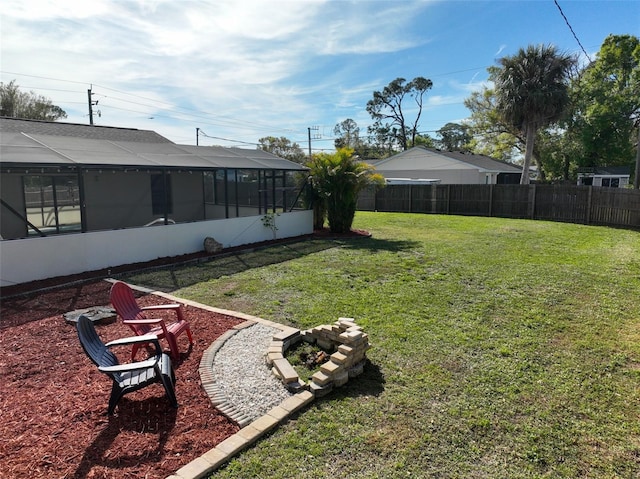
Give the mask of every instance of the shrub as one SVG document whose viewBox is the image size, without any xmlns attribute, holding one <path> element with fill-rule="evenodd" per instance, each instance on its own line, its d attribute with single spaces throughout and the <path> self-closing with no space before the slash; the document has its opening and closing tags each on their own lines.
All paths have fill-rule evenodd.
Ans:
<svg viewBox="0 0 640 479">
<path fill-rule="evenodd" d="M 338 233 L 344 233 L 350 231 L 355 214 L 358 194 L 365 187 L 372 184 L 381 186 L 385 183 L 383 176 L 375 172 L 375 168 L 353 156 L 353 149 L 342 148 L 331 154 L 323 153 L 315 155 L 308 164 L 311 170 L 309 180 L 316 195 L 317 201 L 321 201 L 325 206 L 331 232 Z"/>
</svg>

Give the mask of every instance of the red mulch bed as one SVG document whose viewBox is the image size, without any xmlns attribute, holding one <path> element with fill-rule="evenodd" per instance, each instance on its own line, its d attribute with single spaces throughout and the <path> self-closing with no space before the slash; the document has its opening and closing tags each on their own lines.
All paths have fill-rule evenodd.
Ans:
<svg viewBox="0 0 640 479">
<path fill-rule="evenodd" d="M 63 313 L 88 307 L 109 305 L 110 283 L 99 281 L 57 290 L 3 300 L 0 304 L 0 373 L 2 380 L 0 403 L 0 464 L 1 477 L 60 478 L 161 478 L 168 476 L 237 431 L 239 427 L 216 410 L 201 387 L 198 369 L 202 353 L 218 337 L 241 320 L 188 306 L 186 312 L 194 337 L 194 346 L 189 350 L 186 335 L 180 335 L 181 360 L 174 362 L 177 379 L 175 386 L 180 408 L 171 409 L 160 384 L 153 385 L 122 398 L 113 417 L 105 415 L 112 381 L 92 364 L 81 348 L 74 327 L 63 319 Z M 96 329 L 104 342 L 133 334 L 119 320 L 108 324 L 97 324 Z M 157 296 L 147 295 L 138 298 L 141 305 L 159 304 L 168 301 Z M 120 347 L 119 357 L 126 361 L 131 350 Z"/>
</svg>

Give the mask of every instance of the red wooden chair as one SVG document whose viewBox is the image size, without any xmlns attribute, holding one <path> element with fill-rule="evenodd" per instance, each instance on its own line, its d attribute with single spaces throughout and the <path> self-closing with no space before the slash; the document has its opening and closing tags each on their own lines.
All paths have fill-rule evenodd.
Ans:
<svg viewBox="0 0 640 479">
<path fill-rule="evenodd" d="M 110 300 L 118 315 L 122 317 L 123 323 L 129 326 L 137 336 L 150 334 L 155 335 L 160 339 L 165 338 L 168 343 L 173 360 L 179 360 L 179 352 L 177 338 L 182 332 L 186 332 L 191 346 L 193 341 L 189 324 L 184 318 L 182 304 L 170 304 L 142 307 L 138 305 L 131 289 L 126 283 L 118 281 L 113 284 L 110 293 Z M 153 318 L 148 318 L 145 313 L 160 310 L 172 310 L 176 312 L 177 321 L 167 324 L 163 319 Z M 143 344 L 133 344 L 131 358 L 134 359 L 138 350 Z"/>
</svg>

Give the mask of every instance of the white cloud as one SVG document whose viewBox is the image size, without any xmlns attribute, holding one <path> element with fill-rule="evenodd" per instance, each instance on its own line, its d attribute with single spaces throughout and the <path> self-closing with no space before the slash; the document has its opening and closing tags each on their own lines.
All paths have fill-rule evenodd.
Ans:
<svg viewBox="0 0 640 479">
<path fill-rule="evenodd" d="M 41 0 L 28 2 L 10 0 L 3 4 L 3 70 L 26 75 L 26 83 L 33 83 L 32 76 L 38 77 L 39 88 L 65 89 L 70 91 L 55 93 L 54 100 L 69 112 L 71 121 L 86 121 L 86 90 L 91 84 L 103 115 L 99 122 L 123 125 L 154 117 L 156 123 L 165 116 L 179 116 L 180 105 L 194 112 L 207 112 L 200 116 L 213 124 L 268 126 L 285 118 L 311 120 L 319 115 L 310 105 L 319 97 L 336 110 L 364 108 L 354 97 L 367 94 L 381 86 L 370 81 L 355 87 L 338 71 L 306 81 L 307 72 L 313 71 L 325 56 L 379 53 L 405 49 L 420 42 L 404 32 L 402 27 L 423 4 L 408 2 L 374 3 L 343 2 L 203 1 L 106 1 L 86 2 Z M 123 95 L 110 89 L 133 94 Z M 24 78 L 19 78 L 18 84 L 25 84 Z"/>
<path fill-rule="evenodd" d="M 370 121 L 365 109 L 373 91 L 381 89 L 395 78 L 437 75 L 425 99 L 429 109 L 438 113 L 425 117 L 431 122 L 463 117 L 463 100 L 486 84 L 486 70 L 477 65 L 491 65 L 511 45 L 526 44 L 531 34 L 514 20 L 538 8 L 532 2 L 490 2 L 480 8 L 475 2 L 436 2 L 416 0 L 92 0 L 2 0 L 2 12 L 0 81 L 17 80 L 18 85 L 49 97 L 69 113 L 69 121 L 87 122 L 87 90 L 92 83 L 103 115 L 99 124 L 153 129 L 172 138 L 193 141 L 195 126 L 212 135 L 252 141 L 269 134 L 285 135 L 303 143 L 309 126 L 323 124 L 328 128 L 350 117 L 364 129 Z M 626 13 L 614 23 L 593 22 L 594 28 L 608 29 L 626 19 Z M 491 25 L 497 11 L 512 15 Z M 584 38 L 585 45 L 600 45 L 602 38 L 588 39 Z M 547 35 L 546 30 L 537 29 L 535 33 Z M 574 47 L 574 39 L 562 32 Z"/>
<path fill-rule="evenodd" d="M 451 96 L 435 95 L 427 97 L 427 105 L 431 107 L 437 107 L 445 105 L 454 105 L 459 104 L 463 102 L 465 97 L 461 96 Z"/>
<path fill-rule="evenodd" d="M 90 2 L 79 2 L 76 0 L 31 0 L 25 1 L 5 0 L 2 6 L 3 21 L 7 18 L 12 18 L 31 21 L 51 21 L 59 18 L 70 19 L 81 19 L 99 15 L 107 14 L 110 9 L 108 0 L 93 0 Z"/>
</svg>

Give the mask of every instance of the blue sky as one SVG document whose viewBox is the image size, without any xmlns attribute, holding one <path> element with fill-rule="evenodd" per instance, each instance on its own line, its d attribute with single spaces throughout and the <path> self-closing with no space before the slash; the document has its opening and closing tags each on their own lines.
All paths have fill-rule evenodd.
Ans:
<svg viewBox="0 0 640 479">
<path fill-rule="evenodd" d="M 488 81 L 486 67 L 530 44 L 553 44 L 563 51 L 593 58 L 608 34 L 640 34 L 640 0 L 556 0 L 580 43 L 575 38 L 554 0 L 515 1 L 348 1 L 139 0 L 52 0 L 3 0 L 1 13 L 0 82 L 15 80 L 23 89 L 47 96 L 68 113 L 67 122 L 89 123 L 87 89 L 95 93 L 94 124 L 154 130 L 178 143 L 196 144 L 196 128 L 200 128 L 199 144 L 251 147 L 263 136 L 285 136 L 307 150 L 308 127 L 313 127 L 312 150 L 333 149 L 333 126 L 349 117 L 357 122 L 363 135 L 372 121 L 365 108 L 373 93 L 399 76 L 409 80 L 419 75 L 433 80 L 434 87 L 427 94 L 419 131 L 432 134 L 448 122 L 459 122 L 470 116 L 462 101 Z"/>
</svg>

